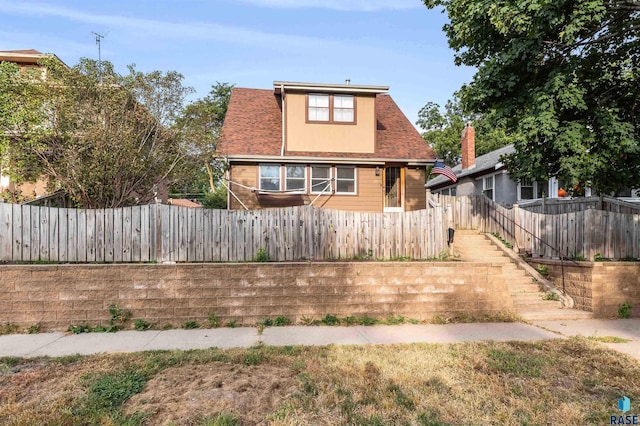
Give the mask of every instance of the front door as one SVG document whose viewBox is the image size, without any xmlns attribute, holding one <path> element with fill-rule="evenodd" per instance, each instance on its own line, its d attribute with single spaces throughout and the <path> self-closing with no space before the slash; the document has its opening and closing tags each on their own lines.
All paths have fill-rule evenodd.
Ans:
<svg viewBox="0 0 640 426">
<path fill-rule="evenodd" d="M 386 166 L 384 170 L 384 174 L 383 178 L 384 182 L 384 212 L 400 212 L 404 211 L 403 201 L 404 197 L 404 168 L 397 166 Z"/>
</svg>

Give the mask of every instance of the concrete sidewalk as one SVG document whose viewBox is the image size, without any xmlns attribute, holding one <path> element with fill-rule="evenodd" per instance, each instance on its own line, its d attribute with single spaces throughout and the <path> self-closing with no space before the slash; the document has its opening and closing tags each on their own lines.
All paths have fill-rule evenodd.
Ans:
<svg viewBox="0 0 640 426">
<path fill-rule="evenodd" d="M 189 349 L 247 347 L 258 344 L 281 346 L 286 345 L 373 344 L 416 343 L 447 343 L 484 340 L 505 341 L 513 340 L 528 341 L 562 338 L 575 335 L 592 336 L 614 336 L 630 339 L 630 343 L 606 344 L 612 348 L 622 351 L 640 359 L 640 319 L 626 320 L 587 320 L 541 321 L 531 325 L 520 323 L 484 323 L 433 325 L 361 326 L 350 327 L 310 326 L 268 327 L 260 335 L 255 327 L 184 330 L 146 331 L 122 331 L 115 333 L 89 333 L 76 335 L 61 333 L 24 334 L 0 336 L 0 356 L 26 357 L 128 352 L 151 350 Z"/>
<path fill-rule="evenodd" d="M 543 321 L 536 321 L 532 323 L 539 327 L 559 334 L 565 336 L 578 336 L 598 338 L 609 337 L 616 337 L 628 340 L 628 342 L 622 343 L 601 343 L 610 348 L 627 354 L 635 358 L 640 359 L 640 318 L 633 319 L 604 320 L 598 319 Z"/>
</svg>

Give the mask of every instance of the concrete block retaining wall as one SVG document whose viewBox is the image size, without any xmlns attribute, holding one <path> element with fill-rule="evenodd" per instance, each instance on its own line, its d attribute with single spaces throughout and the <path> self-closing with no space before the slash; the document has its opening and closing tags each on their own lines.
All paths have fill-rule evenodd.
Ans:
<svg viewBox="0 0 640 426">
<path fill-rule="evenodd" d="M 179 328 L 185 321 L 194 320 L 206 326 L 208 314 L 213 313 L 224 323 L 232 319 L 243 325 L 250 325 L 269 317 L 285 316 L 296 322 L 305 317 L 319 319 L 329 313 L 338 316 L 366 316 L 385 318 L 392 314 L 417 319 L 427 319 L 439 314 L 497 314 L 511 311 L 513 306 L 509 292 L 502 276 L 501 264 L 442 262 L 362 262 L 306 263 L 181 264 L 165 265 L 135 264 L 81 265 L 0 265 L 0 323 L 14 323 L 26 327 L 40 322 L 42 330 L 65 330 L 72 324 L 88 323 L 92 325 L 105 324 L 109 318 L 108 307 L 113 304 L 132 312 L 132 319 L 144 319 L 161 327 L 168 325 Z"/>
<path fill-rule="evenodd" d="M 617 316 L 620 305 L 627 302 L 633 305 L 633 317 L 640 317 L 640 262 L 580 262 L 564 261 L 564 284 L 567 292 L 574 300 L 576 309 L 593 312 L 595 317 L 604 318 L 612 318 Z M 556 288 L 562 289 L 562 263 L 558 260 L 535 259 L 528 262 L 535 267 L 545 265 L 550 273 L 548 278 L 554 282 Z"/>
</svg>

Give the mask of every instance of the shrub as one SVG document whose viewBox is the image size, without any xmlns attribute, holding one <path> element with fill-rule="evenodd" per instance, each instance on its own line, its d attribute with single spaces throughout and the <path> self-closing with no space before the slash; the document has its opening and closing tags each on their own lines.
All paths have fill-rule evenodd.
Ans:
<svg viewBox="0 0 640 426">
<path fill-rule="evenodd" d="M 630 302 L 626 302 L 622 304 L 621 304 L 618 310 L 618 317 L 623 319 L 627 319 L 631 317 L 631 313 L 633 307 Z"/>
<path fill-rule="evenodd" d="M 284 326 L 291 325 L 292 323 L 292 321 L 288 318 L 284 316 L 278 316 L 273 321 L 273 325 L 276 326 Z"/>
<path fill-rule="evenodd" d="M 135 330 L 140 331 L 148 330 L 152 327 L 151 323 L 143 319 L 137 319 L 135 320 L 134 321 L 134 326 Z"/>
<path fill-rule="evenodd" d="M 256 256 L 254 260 L 257 262 L 269 262 L 270 260 L 267 250 L 264 248 L 259 248 Z"/>
<path fill-rule="evenodd" d="M 187 330 L 190 329 L 198 329 L 200 326 L 197 321 L 191 320 L 183 323 L 182 328 Z"/>
<path fill-rule="evenodd" d="M 221 326 L 221 324 L 219 318 L 214 314 L 216 313 L 211 312 L 208 316 L 208 318 L 209 324 L 211 328 L 217 328 Z"/>
<path fill-rule="evenodd" d="M 341 324 L 339 318 L 334 315 L 330 314 L 326 314 L 324 318 L 321 319 L 321 323 L 325 325 L 333 326 Z"/>
</svg>

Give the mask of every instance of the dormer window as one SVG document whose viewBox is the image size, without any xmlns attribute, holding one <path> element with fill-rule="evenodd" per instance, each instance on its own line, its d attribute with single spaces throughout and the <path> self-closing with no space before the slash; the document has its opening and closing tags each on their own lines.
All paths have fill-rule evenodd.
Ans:
<svg viewBox="0 0 640 426">
<path fill-rule="evenodd" d="M 308 121 L 329 121 L 330 113 L 329 115 L 330 106 L 330 95 L 326 94 L 308 94 Z"/>
<path fill-rule="evenodd" d="M 312 94 L 307 94 L 307 122 L 313 122 L 336 123 L 355 124 L 355 115 L 356 100 L 354 95 Z"/>
<path fill-rule="evenodd" d="M 333 111 L 333 121 L 340 122 L 354 122 L 354 95 L 333 95 L 333 101 L 334 106 Z"/>
</svg>

